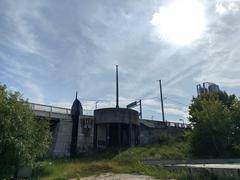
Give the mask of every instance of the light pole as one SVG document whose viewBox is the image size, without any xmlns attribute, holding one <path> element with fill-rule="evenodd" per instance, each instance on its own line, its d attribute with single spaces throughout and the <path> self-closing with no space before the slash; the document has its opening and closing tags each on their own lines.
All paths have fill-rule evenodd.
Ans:
<svg viewBox="0 0 240 180">
<path fill-rule="evenodd" d="M 140 113 L 140 117 L 142 120 L 142 100 L 140 98 L 139 103 Z"/>
</svg>

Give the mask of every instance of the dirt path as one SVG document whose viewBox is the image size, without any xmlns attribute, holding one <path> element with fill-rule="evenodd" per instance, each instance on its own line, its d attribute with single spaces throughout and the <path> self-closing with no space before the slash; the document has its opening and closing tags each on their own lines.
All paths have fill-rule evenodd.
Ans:
<svg viewBox="0 0 240 180">
<path fill-rule="evenodd" d="M 107 174 L 103 174 L 98 176 L 93 176 L 81 178 L 81 180 L 156 180 L 156 179 L 149 176 L 142 175 L 126 174 L 119 174 L 105 173 Z"/>
</svg>

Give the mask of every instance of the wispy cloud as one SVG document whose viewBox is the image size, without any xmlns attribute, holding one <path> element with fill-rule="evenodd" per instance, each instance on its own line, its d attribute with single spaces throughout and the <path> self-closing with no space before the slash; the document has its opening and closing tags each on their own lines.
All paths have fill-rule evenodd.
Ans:
<svg viewBox="0 0 240 180">
<path fill-rule="evenodd" d="M 0 81 L 24 93 L 24 96 L 30 100 L 43 103 L 69 107 L 74 99 L 76 89 L 85 109 L 95 109 L 96 101 L 91 100 L 104 100 L 97 103 L 99 108 L 115 106 L 115 65 L 119 64 L 120 106 L 124 107 L 129 103 L 137 99 L 159 96 L 159 86 L 157 80 L 161 79 L 163 87 L 163 96 L 177 100 L 174 102 L 164 100 L 167 119 L 178 119 L 186 116 L 187 105 L 196 91 L 195 85 L 204 81 L 212 81 L 229 90 L 233 93 L 238 93 L 240 72 L 239 51 L 240 29 L 239 20 L 240 16 L 239 1 L 216 0 L 212 1 L 199 1 L 204 5 L 206 20 L 206 27 L 201 36 L 189 45 L 178 46 L 159 38 L 151 21 L 154 13 L 158 13 L 160 7 L 168 6 L 172 1 L 153 1 L 149 2 L 135 1 L 102 2 L 98 1 L 77 1 L 67 2 L 54 0 L 50 1 L 32 1 L 28 0 L 18 1 L 12 1 L 2 0 L 0 4 Z M 144 116 L 149 118 L 153 116 L 157 119 L 161 119 L 159 99 L 143 100 Z"/>
<path fill-rule="evenodd" d="M 1 8 L 1 10 L 6 13 L 4 15 L 6 19 L 6 25 L 3 30 L 5 30 L 5 33 L 1 35 L 1 40 L 2 38 L 1 44 L 8 47 L 9 48 L 14 48 L 20 52 L 30 53 L 35 54 L 39 54 L 38 50 L 37 35 L 32 29 L 33 25 L 32 23 L 38 21 L 40 17 L 39 13 L 39 9 L 41 5 L 39 2 L 35 2 L 29 3 L 28 1 L 24 0 L 20 2 L 18 1 L 3 1 L 2 4 L 4 5 L 5 9 Z"/>
</svg>

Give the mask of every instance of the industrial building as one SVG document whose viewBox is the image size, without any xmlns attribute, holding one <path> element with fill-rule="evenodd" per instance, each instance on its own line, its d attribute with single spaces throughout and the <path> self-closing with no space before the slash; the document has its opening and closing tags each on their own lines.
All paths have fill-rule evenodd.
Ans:
<svg viewBox="0 0 240 180">
<path fill-rule="evenodd" d="M 198 84 L 197 87 L 197 94 L 200 95 L 204 93 L 219 92 L 220 90 L 219 86 L 217 84 L 209 82 L 204 82 L 202 86 L 200 85 L 202 84 Z"/>
</svg>

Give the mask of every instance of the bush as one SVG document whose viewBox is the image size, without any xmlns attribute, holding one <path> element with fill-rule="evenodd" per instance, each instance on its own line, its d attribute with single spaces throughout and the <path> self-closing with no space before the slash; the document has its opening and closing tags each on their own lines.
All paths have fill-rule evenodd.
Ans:
<svg viewBox="0 0 240 180">
<path fill-rule="evenodd" d="M 28 102 L 23 100 L 19 92 L 14 92 L 8 91 L 6 86 L 0 84 L 0 160 L 0 179 L 3 179 L 3 177 L 8 177 L 14 174 L 16 175 L 19 168 L 26 165 L 31 166 L 34 162 L 37 157 L 44 155 L 45 152 L 47 152 L 50 140 L 50 130 L 48 122 L 43 120 L 35 120 L 34 115 L 29 106 Z"/>
<path fill-rule="evenodd" d="M 165 133 L 161 134 L 160 134 L 158 139 L 158 143 L 161 144 L 168 143 L 172 141 L 173 141 L 173 137 Z"/>
</svg>

